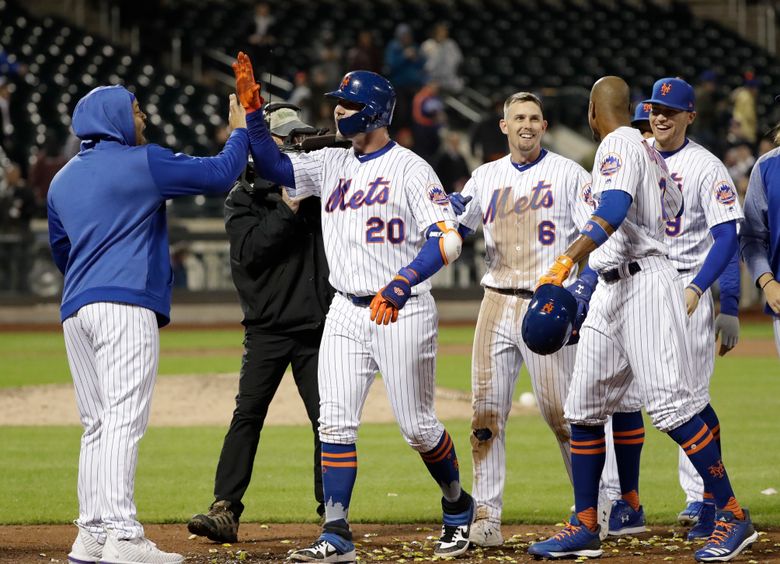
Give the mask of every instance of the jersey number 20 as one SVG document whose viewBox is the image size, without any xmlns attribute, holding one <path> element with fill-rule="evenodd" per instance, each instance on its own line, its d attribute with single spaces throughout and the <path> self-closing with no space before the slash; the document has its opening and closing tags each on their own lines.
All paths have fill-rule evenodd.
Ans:
<svg viewBox="0 0 780 564">
<path fill-rule="evenodd" d="M 386 240 L 392 244 L 399 244 L 405 239 L 405 227 L 402 218 L 392 218 L 386 224 L 380 217 L 372 217 L 366 223 L 367 228 L 366 233 L 366 243 L 384 243 Z"/>
</svg>

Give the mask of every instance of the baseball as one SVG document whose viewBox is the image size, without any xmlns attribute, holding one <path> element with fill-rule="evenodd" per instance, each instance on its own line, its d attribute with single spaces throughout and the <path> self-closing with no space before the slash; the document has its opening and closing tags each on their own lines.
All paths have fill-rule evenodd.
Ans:
<svg viewBox="0 0 780 564">
<path fill-rule="evenodd" d="M 530 392 L 525 392 L 520 395 L 519 400 L 520 404 L 525 407 L 532 407 L 536 406 L 536 400 L 534 394 Z"/>
</svg>

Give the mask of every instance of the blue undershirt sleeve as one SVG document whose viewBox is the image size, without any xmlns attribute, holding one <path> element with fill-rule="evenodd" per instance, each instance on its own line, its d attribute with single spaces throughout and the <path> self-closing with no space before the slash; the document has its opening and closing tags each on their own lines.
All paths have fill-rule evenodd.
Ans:
<svg viewBox="0 0 780 564">
<path fill-rule="evenodd" d="M 721 223 L 714 226 L 710 229 L 714 242 L 708 253 L 700 270 L 691 283 L 698 287 L 704 293 L 724 271 L 729 263 L 733 258 L 738 249 L 737 235 L 736 230 L 736 222 L 733 220 L 727 222 Z"/>
<path fill-rule="evenodd" d="M 281 152 L 266 126 L 262 111 L 256 111 L 247 115 L 247 121 L 249 137 L 249 146 L 255 169 L 259 177 L 289 188 L 295 188 L 295 178 L 293 165 L 288 155 Z"/>
<path fill-rule="evenodd" d="M 729 315 L 737 316 L 739 311 L 740 287 L 740 278 L 739 253 L 737 250 L 731 258 L 723 272 L 718 279 L 720 290 L 720 312 Z"/>
<path fill-rule="evenodd" d="M 631 195 L 621 190 L 607 190 L 601 193 L 598 206 L 593 214 L 606 221 L 616 231 L 625 219 L 629 209 L 633 200 Z"/>
</svg>

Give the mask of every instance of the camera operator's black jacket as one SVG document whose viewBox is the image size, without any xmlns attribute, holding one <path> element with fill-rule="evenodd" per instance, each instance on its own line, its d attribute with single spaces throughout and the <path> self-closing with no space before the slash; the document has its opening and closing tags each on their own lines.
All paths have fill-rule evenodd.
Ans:
<svg viewBox="0 0 780 564">
<path fill-rule="evenodd" d="M 230 258 L 232 274 L 244 315 L 243 325 L 276 332 L 289 332 L 318 328 L 322 326 L 334 292 L 328 281 L 329 272 L 325 256 L 320 219 L 320 200 L 313 196 L 300 201 L 299 212 L 295 213 L 283 202 L 279 186 L 269 187 L 264 181 L 257 179 L 254 191 L 246 182 L 237 182 L 225 201 L 225 222 L 230 241 Z"/>
</svg>

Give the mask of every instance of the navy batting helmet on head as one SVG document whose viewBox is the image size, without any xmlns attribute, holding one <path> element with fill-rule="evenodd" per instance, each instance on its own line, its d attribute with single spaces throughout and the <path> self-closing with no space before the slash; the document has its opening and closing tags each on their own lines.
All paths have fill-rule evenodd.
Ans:
<svg viewBox="0 0 780 564">
<path fill-rule="evenodd" d="M 380 75 L 369 71 L 359 70 L 347 73 L 343 78 L 338 90 L 326 93 L 327 97 L 363 104 L 363 109 L 348 117 L 339 119 L 337 125 L 340 133 L 346 137 L 388 126 L 391 122 L 396 100 L 396 95 L 394 89 L 389 81 Z"/>
<path fill-rule="evenodd" d="M 522 325 L 522 337 L 529 349 L 535 353 L 542 355 L 552 354 L 564 346 L 568 341 L 572 331 L 572 326 L 577 314 L 577 303 L 572 294 L 565 288 L 552 284 L 543 284 L 536 289 L 524 317 Z"/>
</svg>

